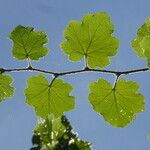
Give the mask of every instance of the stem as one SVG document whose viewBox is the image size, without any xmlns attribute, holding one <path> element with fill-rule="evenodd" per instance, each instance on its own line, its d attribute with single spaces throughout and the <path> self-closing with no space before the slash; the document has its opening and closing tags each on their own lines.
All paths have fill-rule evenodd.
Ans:
<svg viewBox="0 0 150 150">
<path fill-rule="evenodd" d="M 55 75 L 51 82 L 50 81 L 49 87 L 51 87 L 53 83 L 58 76 L 59 75 Z"/>
<path fill-rule="evenodd" d="M 86 67 L 83 69 L 70 71 L 64 72 L 56 72 L 44 70 L 36 68 L 34 68 L 30 66 L 26 68 L 16 68 L 8 69 L 0 68 L 0 73 L 11 72 L 17 72 L 28 71 L 32 71 L 39 72 L 47 74 L 54 75 L 55 77 L 68 75 L 72 74 L 76 74 L 84 72 L 96 72 L 109 74 L 113 74 L 117 76 L 126 75 L 138 73 L 145 72 L 149 71 L 150 69 L 148 68 L 135 69 L 126 71 L 117 71 L 109 70 L 95 69 L 91 69 L 87 67 Z"/>
<path fill-rule="evenodd" d="M 27 60 L 28 68 L 32 66 L 31 61 L 28 57 Z"/>
<path fill-rule="evenodd" d="M 88 68 L 87 58 L 87 54 L 84 55 L 85 64 L 85 68 Z"/>
<path fill-rule="evenodd" d="M 120 76 L 119 74 L 118 77 L 117 75 L 113 86 L 113 90 L 115 91 L 116 85 L 118 80 Z"/>
</svg>

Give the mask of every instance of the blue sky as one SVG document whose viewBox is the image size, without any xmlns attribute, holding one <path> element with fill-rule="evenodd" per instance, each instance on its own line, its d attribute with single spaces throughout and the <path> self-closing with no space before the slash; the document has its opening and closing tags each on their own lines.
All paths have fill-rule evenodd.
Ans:
<svg viewBox="0 0 150 150">
<path fill-rule="evenodd" d="M 50 53 L 46 57 L 41 59 L 41 61 L 32 63 L 34 66 L 48 70 L 59 71 L 65 71 L 83 68 L 84 62 L 72 63 L 67 60 L 67 57 L 62 54 L 59 44 L 63 41 L 63 31 L 70 20 L 80 20 L 84 14 L 105 11 L 109 13 L 115 26 L 115 30 L 114 35 L 120 39 L 120 46 L 118 50 L 118 55 L 112 58 L 112 64 L 106 69 L 117 70 L 127 70 L 139 68 L 144 68 L 146 65 L 146 61 L 139 59 L 131 48 L 130 41 L 136 36 L 136 31 L 144 22 L 146 18 L 150 17 L 150 0 L 69 0 L 9 0 L 0 0 L 0 67 L 9 68 L 23 67 L 26 66 L 26 62 L 16 61 L 11 55 L 12 42 L 8 39 L 8 35 L 16 25 L 31 26 L 38 30 L 45 30 L 49 36 L 50 40 L 47 45 L 50 49 Z M 141 85 L 140 91 L 145 95 L 146 104 L 146 108 L 145 112 L 137 115 L 137 119 L 128 126 L 124 128 L 115 128 L 106 123 L 102 117 L 93 111 L 88 101 L 88 84 L 93 81 L 97 80 L 99 78 L 103 78 L 113 83 L 114 77 L 110 75 L 106 75 L 95 73 L 72 75 L 63 77 L 64 80 L 74 86 L 74 90 L 72 94 L 76 97 L 76 109 L 71 112 L 67 113 L 67 116 L 70 120 L 75 131 L 77 131 L 81 139 L 92 141 L 94 150 L 146 150 L 150 149 L 150 142 L 145 138 L 150 132 L 150 96 L 149 92 L 150 86 L 150 72 L 126 76 L 123 77 L 130 80 L 132 79 Z M 36 73 L 21 72 L 23 73 L 9 73 L 15 78 L 14 85 L 16 89 L 14 97 L 0 104 L 0 149 L 5 150 L 28 150 L 31 146 L 31 140 L 32 132 L 36 124 L 36 117 L 34 111 L 29 106 L 25 104 L 25 99 L 23 91 L 26 86 L 25 79 L 30 76 Z"/>
</svg>

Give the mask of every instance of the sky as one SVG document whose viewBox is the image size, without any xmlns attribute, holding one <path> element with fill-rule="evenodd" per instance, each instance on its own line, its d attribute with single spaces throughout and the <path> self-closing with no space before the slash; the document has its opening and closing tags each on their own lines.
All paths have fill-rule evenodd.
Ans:
<svg viewBox="0 0 150 150">
<path fill-rule="evenodd" d="M 47 46 L 50 50 L 48 55 L 37 62 L 33 62 L 33 66 L 48 70 L 61 72 L 65 71 L 81 69 L 84 65 L 84 61 L 73 63 L 68 61 L 67 56 L 64 56 L 60 48 L 60 43 L 64 40 L 63 36 L 63 32 L 70 20 L 81 20 L 83 15 L 87 13 L 104 12 L 102 11 L 108 12 L 115 27 L 114 35 L 120 39 L 120 45 L 117 55 L 111 59 L 112 64 L 104 69 L 108 69 L 120 71 L 142 68 L 146 68 L 146 61 L 139 58 L 132 49 L 130 44 L 131 40 L 135 37 L 137 29 L 143 24 L 146 18 L 150 17 L 150 0 L 69 0 L 7 0 L 0 0 L 0 67 L 9 68 L 25 67 L 27 63 L 23 61 L 19 61 L 12 57 L 11 51 L 12 49 L 12 43 L 8 37 L 9 33 L 18 25 L 31 26 L 38 30 L 43 30 L 47 32 L 49 39 Z M 150 95 L 149 91 L 150 87 L 150 72 L 124 76 L 121 77 L 140 83 L 140 92 L 145 96 L 146 110 L 142 113 L 137 115 L 137 119 L 135 120 L 125 128 L 116 128 L 104 121 L 103 117 L 93 111 L 88 99 L 88 92 L 89 94 L 88 86 L 90 82 L 95 81 L 100 78 L 103 78 L 112 83 L 114 82 L 114 76 L 110 75 L 95 73 L 84 73 L 76 75 L 72 75 L 61 77 L 67 82 L 74 86 L 74 89 L 72 93 L 76 98 L 76 106 L 74 110 L 65 114 L 69 119 L 74 129 L 79 135 L 81 139 L 89 141 L 93 143 L 93 150 L 150 150 L 150 141 L 147 140 L 147 135 L 150 134 Z M 5 102 L 0 103 L 0 150 L 29 150 L 31 143 L 32 132 L 37 122 L 37 118 L 33 110 L 25 102 L 24 89 L 26 86 L 26 79 L 32 75 L 36 75 L 38 73 L 24 72 L 17 73 L 7 73 L 13 76 L 14 80 L 13 86 L 16 88 L 15 93 L 13 98 L 6 99 Z M 52 79 L 48 76 L 49 79 Z"/>
</svg>

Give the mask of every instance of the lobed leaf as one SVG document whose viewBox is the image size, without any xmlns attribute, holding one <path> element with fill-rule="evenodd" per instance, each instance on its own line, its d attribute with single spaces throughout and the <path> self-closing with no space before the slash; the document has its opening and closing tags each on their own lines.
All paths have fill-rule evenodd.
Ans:
<svg viewBox="0 0 150 150">
<path fill-rule="evenodd" d="M 0 102 L 4 101 L 6 97 L 7 98 L 12 97 L 14 92 L 14 89 L 11 85 L 13 80 L 10 76 L 2 74 L 0 74 Z"/>
<path fill-rule="evenodd" d="M 89 96 L 90 103 L 92 104 L 94 110 L 102 115 L 106 121 L 110 123 L 113 126 L 119 127 L 123 127 L 127 125 L 129 123 L 136 118 L 135 114 L 144 111 L 144 96 L 141 94 L 137 93 L 137 91 L 139 88 L 138 84 L 132 81 L 127 81 L 123 79 L 120 79 L 117 83 L 114 89 L 110 83 L 102 79 L 99 79 L 98 82 L 91 83 L 89 87 L 91 92 Z"/>
<path fill-rule="evenodd" d="M 69 95 L 72 90 L 72 86 L 67 83 L 66 83 L 61 79 L 56 79 L 54 80 L 50 83 L 48 83 L 48 80 L 42 75 L 36 75 L 38 76 L 33 76 L 27 80 L 28 87 L 25 89 L 26 101 L 27 103 L 35 108 L 37 115 L 44 118 L 45 117 L 49 114 L 54 114 L 55 116 L 59 116 L 63 114 L 65 112 L 74 109 L 74 97 Z"/>
<path fill-rule="evenodd" d="M 45 32 L 41 31 L 34 31 L 34 28 L 30 27 L 25 27 L 20 25 L 16 27 L 9 36 L 9 37 L 13 42 L 13 48 L 12 53 L 14 57 L 20 60 L 28 59 L 35 60 L 40 60 L 38 59 L 44 56 L 47 55 L 48 51 L 48 49 L 43 45 L 48 42 L 48 39 Z"/>
<path fill-rule="evenodd" d="M 119 44 L 119 40 L 116 38 L 112 36 L 113 30 L 114 32 L 114 27 L 112 23 L 108 14 L 104 12 L 99 13 L 91 14 L 86 14 L 83 18 L 82 22 L 81 23 L 77 21 L 71 21 L 68 26 L 64 33 L 64 36 L 66 40 L 61 45 L 61 47 L 66 55 L 69 55 L 69 59 L 72 61 L 79 61 L 83 58 L 85 58 L 88 66 L 92 68 L 100 67 L 101 68 L 106 66 L 110 64 L 109 57 L 113 56 L 117 53 L 116 49 L 118 48 Z"/>
<path fill-rule="evenodd" d="M 132 43 L 132 48 L 134 49 L 138 56 L 142 58 L 147 59 L 148 63 L 147 64 L 149 68 L 150 66 L 150 18 L 148 19 L 147 19 L 143 25 L 138 29 L 137 35 L 133 41 L 132 39 L 131 45 Z"/>
</svg>

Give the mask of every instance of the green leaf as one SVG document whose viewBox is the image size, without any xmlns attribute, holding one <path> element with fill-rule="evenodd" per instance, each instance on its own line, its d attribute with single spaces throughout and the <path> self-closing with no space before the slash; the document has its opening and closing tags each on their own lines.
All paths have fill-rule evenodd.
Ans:
<svg viewBox="0 0 150 150">
<path fill-rule="evenodd" d="M 62 48 L 64 53 L 68 55 L 69 55 L 69 59 L 72 61 L 79 61 L 83 58 L 85 58 L 87 63 L 89 67 L 93 68 L 100 67 L 104 67 L 110 64 L 109 57 L 113 56 L 117 53 L 116 49 L 118 48 L 119 44 L 119 40 L 116 38 L 112 36 L 113 30 L 114 32 L 114 27 L 112 23 L 111 22 L 109 15 L 105 12 L 100 12 L 102 13 L 90 14 L 86 14 L 83 18 L 82 22 L 81 23 L 77 21 L 71 21 L 68 26 L 64 33 L 64 37 L 67 39 L 61 44 L 61 48 Z"/>
<path fill-rule="evenodd" d="M 144 37 L 140 44 L 142 48 L 145 52 L 144 53 L 146 57 L 148 62 L 147 63 L 147 64 L 150 69 L 150 37 Z"/>
<path fill-rule="evenodd" d="M 150 18 L 145 21 L 145 22 L 138 30 L 136 38 L 133 41 L 132 39 L 131 45 L 132 43 L 132 47 L 136 52 L 139 57 L 147 59 L 148 63 L 149 64 L 147 64 L 149 68 L 150 66 Z"/>
<path fill-rule="evenodd" d="M 94 110 L 102 115 L 106 121 L 110 123 L 113 126 L 119 127 L 123 127 L 127 125 L 129 123 L 136 118 L 135 114 L 144 111 L 144 96 L 141 94 L 137 93 L 137 92 L 139 88 L 138 84 L 132 81 L 127 81 L 123 79 L 120 79 L 116 84 L 115 88 L 112 87 L 110 83 L 102 79 L 99 79 L 98 82 L 91 83 L 89 87 L 91 91 L 90 95 L 89 96 L 90 103 L 92 104 Z"/>
<path fill-rule="evenodd" d="M 14 92 L 14 89 L 11 85 L 13 80 L 10 76 L 6 75 L 0 74 L 0 102 L 4 101 L 6 97 L 7 98 L 12 97 Z"/>
<path fill-rule="evenodd" d="M 38 76 L 33 76 L 27 80 L 28 87 L 25 89 L 26 101 L 27 103 L 35 108 L 37 115 L 41 116 L 42 117 L 46 117 L 47 115 L 52 113 L 53 114 L 56 116 L 62 115 L 65 112 L 74 109 L 74 97 L 69 95 L 72 90 L 72 86 L 67 83 L 66 83 L 61 79 L 56 79 L 54 80 L 50 83 L 48 83 L 48 80 L 42 75 L 36 75 Z"/>
<path fill-rule="evenodd" d="M 48 53 L 48 50 L 45 46 L 44 48 L 44 44 L 48 42 L 48 40 L 45 32 L 41 31 L 34 31 L 34 28 L 30 27 L 27 27 L 21 26 L 20 25 L 16 27 L 9 36 L 9 37 L 13 42 L 13 51 L 12 49 L 13 56 L 19 60 L 29 59 L 34 60 L 40 60 L 38 59 L 44 56 Z"/>
<path fill-rule="evenodd" d="M 37 146 L 30 149 L 31 150 L 53 150 L 91 150 L 91 145 L 89 142 L 80 140 L 77 135 L 77 134 L 74 133 L 70 124 L 66 117 L 64 116 L 57 118 L 56 119 L 53 115 L 49 115 L 42 123 L 38 124 L 34 131 L 34 136 L 33 134 L 32 141 L 33 145 L 37 144 L 35 145 Z"/>
</svg>

